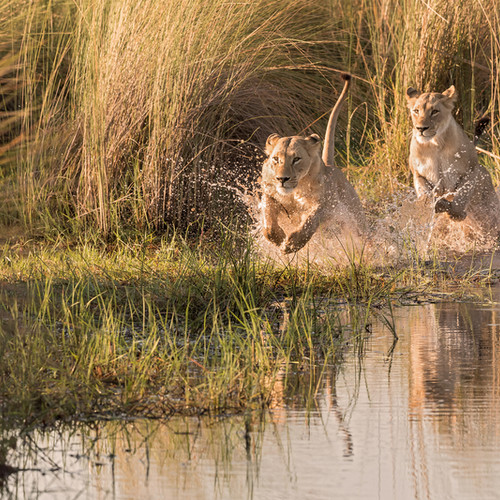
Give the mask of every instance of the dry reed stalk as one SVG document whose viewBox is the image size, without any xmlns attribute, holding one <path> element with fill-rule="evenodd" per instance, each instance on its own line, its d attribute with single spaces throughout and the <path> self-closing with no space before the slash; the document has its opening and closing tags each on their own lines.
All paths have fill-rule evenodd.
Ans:
<svg viewBox="0 0 500 500">
<path fill-rule="evenodd" d="M 109 237 L 126 228 L 162 227 L 169 224 L 185 228 L 204 217 L 207 221 L 226 216 L 227 206 L 239 205 L 233 189 L 256 178 L 260 161 L 239 146 L 241 140 L 258 149 L 269 133 L 324 132 L 326 119 L 318 119 L 329 110 L 336 97 L 335 71 L 347 70 L 354 74 L 355 80 L 348 111 L 346 143 L 337 140 L 340 164 L 347 161 L 346 169 L 364 198 L 377 202 L 408 183 L 407 144 L 410 127 L 403 93 L 408 85 L 439 90 L 454 82 L 460 93 L 459 117 L 469 130 L 478 110 L 492 112 L 492 154 L 499 154 L 497 109 L 499 104 L 499 7 L 494 0 L 448 2 L 444 0 L 333 0 L 319 7 L 302 0 L 279 0 L 229 4 L 222 1 L 85 0 L 25 3 L 24 19 L 10 35 L 20 40 L 23 104 L 26 108 L 25 131 L 33 141 L 19 164 L 25 216 L 28 223 L 79 231 L 87 227 Z M 345 118 L 341 116 L 340 139 L 345 129 Z"/>
</svg>

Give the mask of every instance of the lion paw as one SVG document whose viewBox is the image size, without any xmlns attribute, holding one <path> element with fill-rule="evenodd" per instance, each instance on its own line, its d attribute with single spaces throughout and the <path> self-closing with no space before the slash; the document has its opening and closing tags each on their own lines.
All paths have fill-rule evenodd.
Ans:
<svg viewBox="0 0 500 500">
<path fill-rule="evenodd" d="M 282 251 L 286 254 L 297 252 L 299 250 L 304 247 L 307 242 L 302 233 L 298 232 L 294 232 L 289 235 L 286 239 L 283 245 Z"/>
<path fill-rule="evenodd" d="M 466 218 L 467 214 L 464 210 L 457 207 L 454 203 L 449 201 L 444 198 L 440 198 L 442 199 L 437 200 L 434 208 L 436 213 L 448 213 L 451 219 L 457 221 L 462 221 Z"/>
<path fill-rule="evenodd" d="M 452 210 L 448 212 L 451 219 L 455 221 L 462 221 L 467 217 L 467 213 L 463 210 L 453 210 L 452 208 Z"/>
<path fill-rule="evenodd" d="M 263 229 L 263 233 L 265 237 L 266 238 L 273 243 L 278 246 L 280 246 L 285 239 L 286 235 L 280 226 L 275 226 L 277 227 L 266 227 Z"/>
<path fill-rule="evenodd" d="M 451 207 L 451 202 L 445 199 L 446 198 L 441 198 L 436 201 L 434 208 L 436 214 L 437 213 L 442 213 L 446 212 L 447 213 L 450 211 Z"/>
</svg>

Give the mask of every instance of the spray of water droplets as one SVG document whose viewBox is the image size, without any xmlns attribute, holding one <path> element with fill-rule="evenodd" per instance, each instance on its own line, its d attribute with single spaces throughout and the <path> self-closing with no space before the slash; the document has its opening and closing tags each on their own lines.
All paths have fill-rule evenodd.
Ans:
<svg viewBox="0 0 500 500">
<path fill-rule="evenodd" d="M 290 264 L 299 265 L 307 263 L 342 266 L 362 262 L 373 266 L 403 265 L 416 259 L 425 260 L 438 254 L 443 259 L 472 251 L 477 252 L 486 252 L 494 250 L 498 242 L 484 236 L 469 216 L 463 221 L 454 221 L 445 213 L 435 213 L 432 203 L 425 199 L 417 199 L 413 190 L 402 190 L 394 195 L 391 201 L 385 203 L 383 207 L 377 207 L 377 215 L 368 212 L 369 229 L 364 237 L 356 238 L 349 230 L 350 224 L 347 213 L 343 211 L 341 206 L 335 207 L 335 214 L 323 223 L 305 247 L 297 252 L 287 255 L 279 248 L 264 237 L 262 231 L 261 198 L 256 176 L 251 183 L 234 175 L 206 182 L 206 188 L 219 192 L 226 191 L 234 202 L 240 205 L 240 211 L 246 212 L 252 222 L 251 234 L 257 255 L 280 264 Z M 299 220 L 291 215 L 281 214 L 279 223 L 288 235 Z M 230 167 L 233 173 L 243 169 Z M 343 223 L 337 224 L 340 219 Z"/>
</svg>

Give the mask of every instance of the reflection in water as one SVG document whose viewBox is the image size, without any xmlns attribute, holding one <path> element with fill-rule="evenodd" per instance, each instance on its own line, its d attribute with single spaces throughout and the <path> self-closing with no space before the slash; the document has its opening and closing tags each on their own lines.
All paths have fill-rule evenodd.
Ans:
<svg viewBox="0 0 500 500">
<path fill-rule="evenodd" d="M 96 499 L 184 498 L 195 499 L 323 499 L 327 498 L 434 499 L 496 499 L 500 490 L 500 459 L 499 306 L 452 303 L 400 308 L 395 311 L 396 328 L 400 339 L 391 355 L 392 334 L 376 322 L 362 359 L 354 355 L 348 357 L 340 371 L 331 370 L 327 373 L 297 373 L 291 381 L 279 380 L 275 387 L 273 407 L 266 413 L 212 418 L 176 418 L 166 422 L 145 421 L 101 423 L 97 426 L 19 437 L 17 449 L 11 451 L 9 462 L 25 470 L 8 478 L 3 491 L 5 498 Z"/>
<path fill-rule="evenodd" d="M 469 304 L 438 304 L 419 316 L 420 328 L 412 329 L 409 370 L 410 378 L 410 395 L 409 400 L 414 468 L 421 464 L 436 466 L 427 471 L 422 470 L 422 490 L 419 497 L 432 498 L 435 480 L 432 476 L 440 471 L 449 476 L 450 484 L 448 498 L 498 498 L 499 493 L 500 451 L 499 345 L 498 306 L 481 307 Z M 447 461 L 452 461 L 452 468 L 443 466 Z M 440 451 L 440 456 L 436 457 L 436 448 Z"/>
</svg>

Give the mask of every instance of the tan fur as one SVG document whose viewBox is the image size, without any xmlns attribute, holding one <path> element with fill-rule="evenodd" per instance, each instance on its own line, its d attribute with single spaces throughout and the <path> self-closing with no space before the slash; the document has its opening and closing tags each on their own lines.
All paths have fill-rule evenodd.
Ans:
<svg viewBox="0 0 500 500">
<path fill-rule="evenodd" d="M 484 236 L 496 239 L 499 235 L 500 223 L 500 205 L 489 174 L 485 168 L 479 164 L 474 144 L 468 137 L 452 115 L 453 107 L 457 97 L 456 88 L 452 86 L 442 93 L 422 93 L 412 88 L 408 88 L 406 96 L 412 119 L 413 127 L 409 161 L 414 180 L 414 184 L 418 198 L 427 197 L 434 203 L 435 213 L 447 213 L 452 220 L 462 221 L 468 216 Z"/>
<path fill-rule="evenodd" d="M 323 157 L 332 164 L 327 166 L 322 159 L 320 137 L 315 134 L 305 137 L 300 136 L 280 137 L 276 134 L 269 136 L 266 145 L 267 158 L 263 165 L 262 174 L 262 197 L 263 233 L 268 240 L 280 247 L 284 253 L 295 252 L 304 247 L 322 223 L 329 219 L 335 218 L 336 211 L 339 223 L 352 224 L 349 228 L 356 236 L 360 236 L 365 228 L 365 217 L 359 197 L 341 170 L 333 164 L 333 152 L 335 125 L 340 108 L 348 89 L 350 76 L 344 75 L 345 84 L 341 96 L 331 114 L 327 131 Z M 292 229 L 287 235 L 279 222 L 280 215 L 286 217 L 291 223 Z"/>
</svg>

